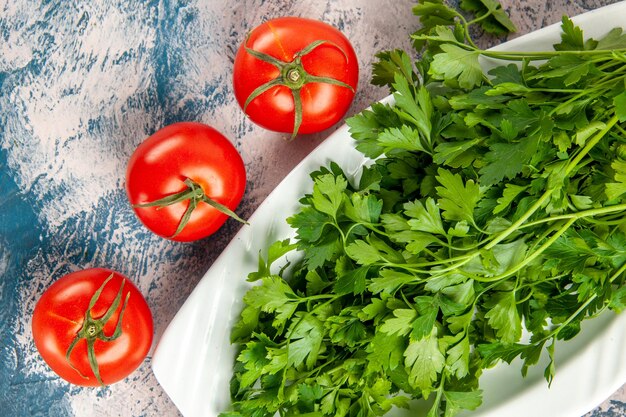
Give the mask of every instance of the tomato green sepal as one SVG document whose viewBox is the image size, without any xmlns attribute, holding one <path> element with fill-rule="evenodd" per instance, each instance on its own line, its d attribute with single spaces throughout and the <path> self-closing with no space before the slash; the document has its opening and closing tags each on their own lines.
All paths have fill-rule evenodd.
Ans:
<svg viewBox="0 0 626 417">
<path fill-rule="evenodd" d="M 188 187 L 182 191 L 172 194 L 151 202 L 145 203 L 134 204 L 133 207 L 138 208 L 156 207 L 158 209 L 175 204 L 180 202 L 189 201 L 189 205 L 184 213 L 174 234 L 169 237 L 173 238 L 181 232 L 187 224 L 193 212 L 196 208 L 199 202 L 203 202 L 213 207 L 223 213 L 244 224 L 248 224 L 248 222 L 240 217 L 234 212 L 224 205 L 214 200 L 207 196 L 201 186 L 197 183 L 188 177 L 183 183 Z"/>
<path fill-rule="evenodd" d="M 125 280 L 123 280 L 119 290 L 115 298 L 103 316 L 97 319 L 92 317 L 91 311 L 100 297 L 107 283 L 115 276 L 112 272 L 111 274 L 93 295 L 91 299 L 85 315 L 83 325 L 71 343 L 66 352 L 66 358 L 70 366 L 84 378 L 88 379 L 81 371 L 72 364 L 70 357 L 72 352 L 79 341 L 84 339 L 87 343 L 88 358 L 91 370 L 101 386 L 105 386 L 101 378 L 100 374 L 94 346 L 96 340 L 107 342 L 117 339 L 122 333 L 122 319 L 128 303 L 130 292 L 127 292 L 125 299 L 118 318 L 114 332 L 108 337 L 104 332 L 104 327 L 119 307 L 122 297 Z"/>
<path fill-rule="evenodd" d="M 335 85 L 347 88 L 354 92 L 354 88 L 348 84 L 334 78 L 317 76 L 311 74 L 306 71 L 302 65 L 301 58 L 323 44 L 328 44 L 335 47 L 347 58 L 346 52 L 333 42 L 322 40 L 318 40 L 313 42 L 295 54 L 293 61 L 283 61 L 268 54 L 245 47 L 246 51 L 253 56 L 258 59 L 273 65 L 280 71 L 280 75 L 275 78 L 256 88 L 247 98 L 243 107 L 244 113 L 251 101 L 276 86 L 283 86 L 290 89 L 294 100 L 294 128 L 290 140 L 295 138 L 302 122 L 302 103 L 300 93 L 303 86 L 309 83 L 323 83 Z"/>
</svg>

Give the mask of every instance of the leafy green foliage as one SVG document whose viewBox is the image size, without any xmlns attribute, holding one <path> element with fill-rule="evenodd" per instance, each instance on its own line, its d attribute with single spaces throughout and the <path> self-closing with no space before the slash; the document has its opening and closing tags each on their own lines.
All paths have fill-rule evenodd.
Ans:
<svg viewBox="0 0 626 417">
<path fill-rule="evenodd" d="M 478 61 L 479 51 L 470 50 L 458 46 L 454 44 L 442 44 L 441 48 L 443 52 L 435 55 L 430 67 L 430 74 L 438 79 L 445 80 L 456 79 L 460 88 L 470 89 L 480 84 L 483 79 L 483 72 Z"/>
<path fill-rule="evenodd" d="M 515 26 L 511 21 L 499 2 L 496 0 L 461 0 L 460 6 L 465 10 L 474 12 L 476 14 L 477 18 L 482 20 L 481 24 L 485 30 L 495 34 L 505 34 L 510 32 L 514 32 L 517 30 Z"/>
<path fill-rule="evenodd" d="M 408 52 L 397 50 L 377 54 L 373 83 L 391 88 L 395 105 L 377 104 L 346 121 L 360 151 L 374 161 L 362 171 L 358 184 L 333 163 L 312 173 L 313 190 L 301 199 L 301 209 L 286 221 L 295 229 L 295 240 L 274 242 L 248 279 L 256 283 L 244 297 L 245 306 L 231 336 L 239 348 L 232 384 L 233 409 L 222 416 L 265 417 L 284 415 L 371 417 L 427 398 L 431 407 L 426 417 L 451 417 L 463 410 L 475 410 L 483 400 L 478 381 L 483 369 L 520 358 L 522 376 L 546 354 L 545 378 L 549 384 L 557 371 L 554 359 L 558 343 L 578 335 L 582 321 L 608 309 L 621 313 L 626 307 L 626 74 L 626 36 L 617 28 L 600 40 L 590 39 L 567 17 L 563 18 L 561 41 L 550 51 L 524 52 L 481 51 L 469 37 L 469 25 L 478 24 L 497 35 L 515 29 L 496 0 L 461 0 L 460 7 L 476 16 L 473 22 L 440 0 L 419 0 L 413 9 L 423 27 L 411 36 L 421 58 L 415 62 Z M 501 60 L 502 65 L 485 73 L 479 64 L 481 55 Z M 302 260 L 290 265 L 289 279 L 283 277 L 283 267 L 295 250 L 304 255 Z"/>
</svg>

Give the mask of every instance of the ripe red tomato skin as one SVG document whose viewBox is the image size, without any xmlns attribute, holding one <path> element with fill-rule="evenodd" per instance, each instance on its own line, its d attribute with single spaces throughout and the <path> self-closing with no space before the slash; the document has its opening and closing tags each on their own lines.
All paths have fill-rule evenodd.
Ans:
<svg viewBox="0 0 626 417">
<path fill-rule="evenodd" d="M 179 122 L 167 126 L 159 130 L 142 142 L 136 149 L 129 161 L 126 174 L 126 190 L 131 205 L 151 202 L 184 190 L 186 187 L 184 181 L 188 178 L 199 184 L 207 196 L 234 211 L 243 197 L 246 184 L 246 172 L 242 158 L 232 143 L 218 131 L 207 125 L 194 122 Z M 159 236 L 178 241 L 194 241 L 208 236 L 216 232 L 229 217 L 205 203 L 199 203 L 185 227 L 180 233 L 172 238 L 188 205 L 188 201 L 175 204 L 161 208 L 151 207 L 134 207 L 134 211 L 140 220 L 146 227 Z"/>
<path fill-rule="evenodd" d="M 257 59 L 246 51 L 245 47 L 268 54 L 284 61 L 292 61 L 295 54 L 316 40 L 325 40 L 336 45 L 324 44 L 302 58 L 303 67 L 312 75 L 330 77 L 346 83 L 356 90 L 358 82 L 358 61 L 353 48 L 348 39 L 337 29 L 320 21 L 297 17 L 281 17 L 266 22 L 254 29 L 240 47 L 236 55 L 233 74 L 233 85 L 236 98 L 242 108 L 250 95 L 256 88 L 277 77 L 280 73 L 275 66 Z M 301 93 L 303 112 L 303 120 L 298 132 L 303 134 L 319 132 L 330 127 L 339 121 L 347 112 L 354 97 L 354 91 L 344 87 L 321 83 L 309 83 L 302 87 Z M 253 122 L 269 130 L 292 133 L 294 125 L 294 106 L 292 93 L 287 87 L 277 86 L 249 102 L 245 112 Z"/>
<path fill-rule="evenodd" d="M 102 316 L 115 298 L 123 280 L 125 280 L 123 294 L 131 292 L 122 321 L 122 335 L 112 342 L 95 341 L 94 346 L 102 380 L 105 385 L 113 384 L 127 377 L 143 362 L 151 347 L 153 339 L 153 321 L 151 311 L 142 294 L 130 280 L 117 272 L 101 268 L 91 268 L 67 274 L 54 282 L 39 299 L 33 312 L 32 323 L 33 338 L 40 355 L 55 373 L 72 384 L 84 386 L 100 386 L 91 369 L 87 356 L 87 344 L 83 339 L 75 346 L 70 357 L 71 364 L 65 359 L 66 352 L 81 327 L 92 296 L 109 276 L 113 273 L 114 277 L 105 287 L 92 312 L 94 319 Z M 121 304 L 104 328 L 104 333 L 109 336 L 114 332 L 121 308 Z M 72 366 L 76 367 L 83 375 L 82 377 Z"/>
</svg>

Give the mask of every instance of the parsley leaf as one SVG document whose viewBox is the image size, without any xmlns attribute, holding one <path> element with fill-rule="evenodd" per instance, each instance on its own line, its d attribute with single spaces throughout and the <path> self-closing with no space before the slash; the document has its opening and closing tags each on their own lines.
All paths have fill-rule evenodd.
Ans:
<svg viewBox="0 0 626 417">
<path fill-rule="evenodd" d="M 454 174 L 445 169 L 440 168 L 437 173 L 437 181 L 441 184 L 435 188 L 440 198 L 438 200 L 439 207 L 443 210 L 443 217 L 448 220 L 465 221 L 472 223 L 474 222 L 474 211 L 481 196 L 480 187 L 472 180 L 468 180 L 465 184 L 460 174 Z"/>
<path fill-rule="evenodd" d="M 531 160 L 538 148 L 538 138 L 534 137 L 528 137 L 518 142 L 512 143 L 493 143 L 489 148 L 489 152 L 484 156 L 487 163 L 480 171 L 481 177 L 480 176 L 481 184 L 488 185 L 492 185 L 501 182 L 504 178 L 511 179 L 515 178 Z"/>
<path fill-rule="evenodd" d="M 470 89 L 481 84 L 483 80 L 484 75 L 478 59 L 480 55 L 480 52 L 465 49 L 453 44 L 445 44 L 441 46 L 442 52 L 435 55 L 429 69 L 429 73 L 437 79 L 457 82 L 460 87 L 466 89 Z"/>
<path fill-rule="evenodd" d="M 438 374 L 443 370 L 445 363 L 445 358 L 440 350 L 436 333 L 434 329 L 431 334 L 419 340 L 410 342 L 404 354 L 405 358 L 405 366 L 410 369 L 409 374 L 409 384 L 414 387 L 419 389 L 426 398 L 432 390 L 432 383 L 437 380 Z"/>
<path fill-rule="evenodd" d="M 495 294 L 489 299 L 485 306 L 489 309 L 485 315 L 488 320 L 489 325 L 494 328 L 499 339 L 506 343 L 513 343 L 519 340 L 521 336 L 521 324 L 514 292 L 500 292 Z"/>
<path fill-rule="evenodd" d="M 316 178 L 313 190 L 313 205 L 316 210 L 334 217 L 336 217 L 337 212 L 343 201 L 343 194 L 347 187 L 347 181 L 342 177 L 336 177 L 330 174 L 326 174 Z"/>
<path fill-rule="evenodd" d="M 287 346 L 288 356 L 287 366 L 304 363 L 307 368 L 311 369 L 316 363 L 322 343 L 324 332 L 322 322 L 313 316 L 309 315 L 296 314 L 296 320 L 293 326 L 288 333 L 289 343 Z"/>
<path fill-rule="evenodd" d="M 562 26 L 561 42 L 554 45 L 554 49 L 558 51 L 577 50 L 595 49 L 595 41 L 592 40 L 584 41 L 583 31 L 577 26 L 573 22 L 569 17 L 563 15 L 562 22 Z"/>
<path fill-rule="evenodd" d="M 480 391 L 444 391 L 444 395 L 446 400 L 446 409 L 444 417 L 452 417 L 462 410 L 475 410 L 482 404 L 482 395 Z"/>
<path fill-rule="evenodd" d="M 615 105 L 615 110 L 620 122 L 626 122 L 626 92 L 621 92 L 621 93 L 614 97 L 613 101 L 614 107 Z"/>
<path fill-rule="evenodd" d="M 437 234 L 445 235 L 445 231 L 443 225 L 439 208 L 433 198 L 426 198 L 425 206 L 418 200 L 407 202 L 404 206 L 405 214 L 410 218 L 407 223 L 412 230 L 415 230 Z"/>
</svg>

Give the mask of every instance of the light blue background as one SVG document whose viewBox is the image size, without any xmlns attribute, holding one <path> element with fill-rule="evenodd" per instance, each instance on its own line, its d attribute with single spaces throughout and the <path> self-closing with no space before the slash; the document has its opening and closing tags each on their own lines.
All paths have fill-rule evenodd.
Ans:
<svg viewBox="0 0 626 417">
<path fill-rule="evenodd" d="M 368 85 L 374 52 L 391 48 L 409 48 L 408 34 L 417 28 L 417 20 L 411 13 L 412 0 L 230 1 L 182 1 L 170 0 L 135 2 L 97 0 L 68 2 L 54 1 L 1 0 L 0 13 L 0 416 L 170 416 L 178 413 L 150 371 L 150 358 L 127 380 L 103 389 L 87 389 L 71 386 L 56 377 L 39 358 L 32 341 L 29 319 L 38 298 L 50 284 L 67 272 L 90 267 L 110 267 L 128 276 L 140 287 L 154 313 L 155 342 L 203 274 L 239 228 L 239 224 L 230 220 L 214 237 L 188 244 L 171 242 L 152 235 L 137 220 L 127 202 L 124 190 L 124 170 L 129 156 L 143 139 L 166 124 L 189 119 L 213 125 L 233 141 L 246 163 L 249 184 L 238 214 L 247 218 L 288 171 L 333 130 L 287 142 L 284 135 L 264 131 L 246 120 L 232 97 L 231 74 L 234 53 L 248 30 L 270 17 L 297 15 L 324 20 L 342 30 L 353 43 L 361 63 L 361 81 L 351 114 L 386 95 L 385 91 Z M 537 1 L 503 1 L 522 33 L 558 21 L 563 13 L 574 15 L 612 1 Z M 596 416 L 626 416 L 623 391 L 592 414 Z M 484 44 L 500 41 L 483 37 Z"/>
</svg>

